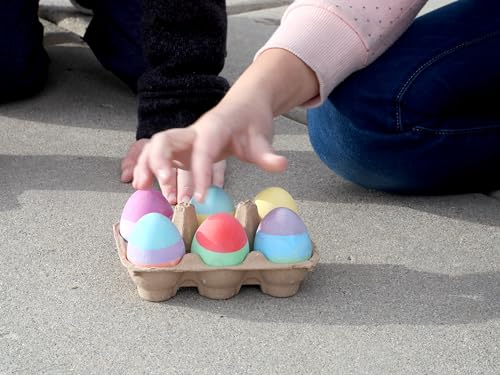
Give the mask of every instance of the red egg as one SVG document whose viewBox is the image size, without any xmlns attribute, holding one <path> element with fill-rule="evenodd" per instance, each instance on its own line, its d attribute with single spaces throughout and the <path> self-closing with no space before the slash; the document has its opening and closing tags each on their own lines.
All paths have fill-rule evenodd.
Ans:
<svg viewBox="0 0 500 375">
<path fill-rule="evenodd" d="M 193 240 L 191 251 L 198 254 L 206 264 L 214 266 L 230 266 L 240 264 L 245 258 L 249 251 L 248 239 L 245 230 L 235 217 L 226 213 L 219 213 L 210 216 L 201 224 L 196 233 Z"/>
</svg>

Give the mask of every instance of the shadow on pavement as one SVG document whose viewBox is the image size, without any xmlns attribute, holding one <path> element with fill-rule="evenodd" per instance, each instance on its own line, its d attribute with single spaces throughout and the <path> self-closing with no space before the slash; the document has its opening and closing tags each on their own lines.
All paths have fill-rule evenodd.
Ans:
<svg viewBox="0 0 500 375">
<path fill-rule="evenodd" d="M 406 207 L 444 217 L 491 226 L 500 226 L 500 201 L 480 194 L 428 197 L 404 197 L 366 190 L 343 180 L 318 163 L 316 156 L 311 152 L 296 152 L 286 156 L 290 158 L 290 170 L 284 175 L 274 175 L 259 171 L 255 167 L 240 163 L 229 163 L 226 188 L 231 193 L 236 201 L 251 198 L 250 192 L 255 195 L 257 191 L 252 191 L 252 186 L 258 185 L 260 189 L 269 186 L 284 186 L 297 200 L 337 204 L 344 203 L 356 205 L 382 205 Z M 56 155 L 0 155 L 0 188 L 3 192 L 0 196 L 0 211 L 17 208 L 17 196 L 26 190 L 76 190 L 118 192 L 130 191 L 130 186 L 119 182 L 120 158 Z M 324 173 L 324 177 L 318 176 L 318 171 Z M 333 205 L 325 209 L 334 209 Z M 325 218 L 329 213 L 324 213 Z"/>
<path fill-rule="evenodd" d="M 336 204 L 381 205 L 404 207 L 448 218 L 487 225 L 500 227 L 500 200 L 494 199 L 483 194 L 448 195 L 442 196 L 404 196 L 391 194 L 365 189 L 349 182 L 336 175 L 324 165 L 312 151 L 280 151 L 279 153 L 289 159 L 289 169 L 283 174 L 270 174 L 263 172 L 252 166 L 240 162 L 230 163 L 227 175 L 227 186 L 229 190 L 237 194 L 236 199 L 249 199 L 239 192 L 247 193 L 251 186 L 259 185 L 259 190 L 269 186 L 280 186 L 285 188 L 296 200 Z"/>
<path fill-rule="evenodd" d="M 254 287 L 243 287 L 233 302 L 214 301 L 198 296 L 194 288 L 179 291 L 175 298 L 165 303 L 165 307 L 171 305 L 200 310 L 233 319 L 257 322 L 310 324 L 315 325 L 353 325 L 357 326 L 392 325 L 449 325 L 479 323 L 500 318 L 500 272 L 477 273 L 454 276 L 412 270 L 402 266 L 386 264 L 375 265 L 319 264 L 313 274 L 309 275 L 298 294 L 291 298 L 279 299 L 262 295 L 249 298 L 250 294 L 262 293 Z"/>
<path fill-rule="evenodd" d="M 116 158 L 60 155 L 38 155 L 22 156 L 0 155 L 0 192 L 0 211 L 16 209 L 19 205 L 17 197 L 25 191 L 30 190 L 62 190 L 116 192 L 132 192 L 130 184 L 123 184 L 119 180 L 120 159 Z M 67 202 L 70 208 L 71 202 Z"/>
<path fill-rule="evenodd" d="M 48 85 L 41 95 L 29 100 L 2 105 L 0 109 L 2 116 L 65 126 L 105 129 L 136 130 L 136 100 L 126 87 L 110 73 L 106 72 L 97 61 L 90 50 L 73 44 L 57 44 L 65 42 L 64 36 L 54 33 L 52 43 L 48 33 L 49 53 L 53 61 Z M 287 157 L 291 163 L 287 173 L 280 175 L 267 174 L 251 166 L 240 163 L 231 163 L 227 175 L 227 187 L 237 200 L 249 198 L 249 191 L 253 194 L 266 186 L 284 186 L 297 200 L 314 202 L 389 205 L 405 207 L 445 217 L 493 226 L 500 226 L 500 201 L 481 194 L 431 197 L 416 197 L 398 196 L 367 190 L 347 182 L 334 174 L 310 151 L 285 151 L 280 153 Z M 121 186 L 115 183 L 118 174 L 119 160 L 105 158 L 66 156 L 0 156 L 0 172 L 12 178 L 0 180 L 4 192 L 0 199 L 2 210 L 16 208 L 16 196 L 24 190 L 40 188 L 47 189 L 75 189 L 113 191 Z M 305 134 L 306 129 L 301 126 L 280 127 L 278 131 L 282 134 Z M 109 176 L 98 175 L 104 169 Z M 74 37 L 69 34 L 68 41 Z M 252 191 L 256 185 L 258 190 Z"/>
<path fill-rule="evenodd" d="M 64 125 L 62 126 L 102 129 L 124 130 L 135 131 L 137 120 L 137 105 L 135 96 L 125 85 L 102 67 L 89 49 L 76 44 L 68 44 L 60 45 L 54 44 L 47 48 L 51 61 L 48 81 L 41 93 L 30 99 L 0 105 L 0 114 L 6 117 L 42 123 Z M 65 40 L 65 34 L 47 34 L 46 41 L 50 43 L 59 43 Z"/>
</svg>

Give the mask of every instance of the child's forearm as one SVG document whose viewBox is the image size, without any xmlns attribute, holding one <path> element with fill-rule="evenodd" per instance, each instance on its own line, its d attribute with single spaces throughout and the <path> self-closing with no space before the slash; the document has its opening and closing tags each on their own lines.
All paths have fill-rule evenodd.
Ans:
<svg viewBox="0 0 500 375">
<path fill-rule="evenodd" d="M 321 100 L 325 100 L 335 87 L 351 74 L 372 62 L 386 50 L 393 42 L 397 40 L 410 24 L 427 0 L 387 0 L 376 2 L 361 0 L 296 0 L 286 11 L 280 26 L 258 54 L 270 48 L 281 48 L 290 51 L 313 69 L 317 76 L 320 84 L 320 98 L 315 98 L 314 104 L 319 104 Z"/>
<path fill-rule="evenodd" d="M 300 59 L 286 50 L 277 48 L 267 50 L 260 55 L 247 69 L 236 82 L 223 100 L 249 101 L 250 105 L 258 103 L 263 106 L 269 108 L 275 117 L 286 112 L 292 108 L 302 104 L 315 97 L 319 94 L 319 85 L 315 73 Z"/>
</svg>

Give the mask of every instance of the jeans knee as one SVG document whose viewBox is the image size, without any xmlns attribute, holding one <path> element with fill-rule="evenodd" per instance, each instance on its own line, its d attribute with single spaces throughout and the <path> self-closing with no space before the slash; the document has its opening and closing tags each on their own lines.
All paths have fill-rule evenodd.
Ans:
<svg viewBox="0 0 500 375">
<path fill-rule="evenodd" d="M 307 111 L 309 137 L 312 146 L 319 158 L 333 171 L 337 174 L 347 179 L 362 185 L 361 181 L 355 181 L 351 175 L 353 170 L 352 165 L 354 163 L 358 164 L 362 160 L 355 160 L 350 156 L 350 166 L 347 162 L 347 150 L 356 146 L 358 139 L 355 138 L 349 139 L 349 132 L 344 131 L 350 126 L 349 118 L 345 117 L 333 104 L 331 101 L 327 100 L 322 106 Z"/>
<path fill-rule="evenodd" d="M 322 106 L 308 111 L 308 127 L 310 140 L 314 150 L 322 161 L 333 171 L 338 175 L 356 184 L 366 188 L 390 192 L 407 194 L 427 189 L 419 183 L 424 180 L 419 178 L 420 170 L 411 167 L 413 154 L 410 149 L 406 154 L 404 148 L 409 144 L 407 134 L 401 133 L 386 133 L 358 126 L 340 110 L 328 99 Z"/>
<path fill-rule="evenodd" d="M 498 189 L 500 185 L 500 174 L 492 173 L 500 163 L 500 153 L 498 146 L 500 139 L 500 129 L 479 129 L 474 132 L 448 135 L 431 132 L 416 131 L 400 132 L 387 132 L 360 125 L 337 109 L 331 100 L 327 100 L 321 107 L 308 111 L 308 126 L 311 144 L 321 160 L 338 175 L 356 184 L 366 188 L 401 194 L 442 194 L 486 191 Z"/>
</svg>

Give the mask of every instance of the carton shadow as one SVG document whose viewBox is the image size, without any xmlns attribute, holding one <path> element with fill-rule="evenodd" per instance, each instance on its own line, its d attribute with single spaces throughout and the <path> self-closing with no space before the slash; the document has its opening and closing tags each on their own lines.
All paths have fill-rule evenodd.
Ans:
<svg viewBox="0 0 500 375">
<path fill-rule="evenodd" d="M 319 263 L 314 273 L 307 277 L 297 295 L 290 298 L 280 299 L 263 296 L 256 288 L 244 287 L 237 296 L 227 303 L 219 302 L 200 297 L 194 289 L 179 291 L 176 297 L 165 303 L 181 307 L 192 308 L 229 318 L 255 322 L 311 324 L 318 325 L 342 325 L 367 326 L 394 324 L 417 325 L 449 325 L 477 323 L 500 318 L 500 272 L 475 273 L 455 276 L 412 270 L 402 266 L 387 264 L 373 265 L 323 264 Z"/>
</svg>

